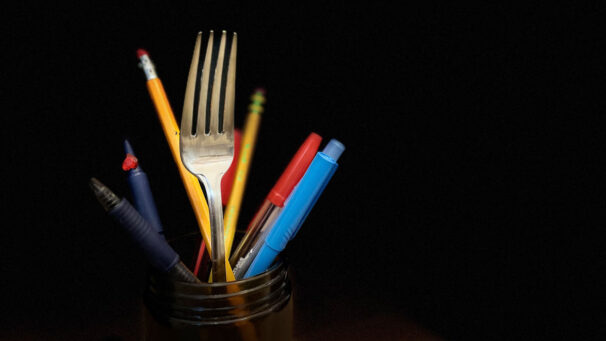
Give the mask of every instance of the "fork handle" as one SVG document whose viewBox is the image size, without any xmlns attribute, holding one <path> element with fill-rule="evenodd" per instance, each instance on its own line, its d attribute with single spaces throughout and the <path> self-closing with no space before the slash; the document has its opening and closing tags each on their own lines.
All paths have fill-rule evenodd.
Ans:
<svg viewBox="0 0 606 341">
<path fill-rule="evenodd" d="M 221 195 L 221 181 L 223 173 L 208 177 L 202 175 L 198 175 L 199 180 L 205 187 L 208 201 L 209 211 L 209 217 L 211 229 L 211 252 L 212 272 L 213 282 L 226 282 L 225 255 L 225 249 L 222 206 Z"/>
</svg>

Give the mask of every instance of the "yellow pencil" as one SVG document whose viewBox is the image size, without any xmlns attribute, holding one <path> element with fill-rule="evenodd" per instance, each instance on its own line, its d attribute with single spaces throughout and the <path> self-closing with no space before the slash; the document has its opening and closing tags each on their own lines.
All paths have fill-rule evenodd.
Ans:
<svg viewBox="0 0 606 341">
<path fill-rule="evenodd" d="M 209 210 L 204 195 L 197 178 L 187 170 L 181 161 L 179 146 L 179 127 L 176 121 L 171 107 L 161 82 L 157 75 L 155 68 L 147 52 L 140 48 L 137 52 L 139 58 L 147 79 L 147 87 L 155 107 L 164 133 L 168 143 L 186 191 L 204 241 L 209 253 L 211 252 L 211 247 Z M 234 279 L 229 262 L 226 262 L 227 270 L 227 281 L 233 281 Z"/>
<path fill-rule="evenodd" d="M 261 119 L 261 114 L 264 110 L 263 105 L 265 102 L 265 89 L 256 89 L 251 97 L 252 102 L 249 106 L 249 110 L 243 132 L 241 144 L 240 155 L 237 166 L 232 189 L 229 200 L 224 212 L 225 244 L 225 250 L 226 258 L 229 258 L 235 234 L 237 222 L 247 178 L 255 145 Z"/>
</svg>

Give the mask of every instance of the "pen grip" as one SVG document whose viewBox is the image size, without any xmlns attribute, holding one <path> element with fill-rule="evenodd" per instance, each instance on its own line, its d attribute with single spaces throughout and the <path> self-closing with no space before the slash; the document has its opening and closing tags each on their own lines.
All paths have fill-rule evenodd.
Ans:
<svg viewBox="0 0 606 341">
<path fill-rule="evenodd" d="M 179 260 L 178 254 L 171 248 L 163 237 L 154 231 L 153 227 L 144 219 L 126 199 L 122 199 L 114 208 L 109 211 L 109 215 L 114 219 L 122 226 L 144 253 L 147 259 L 153 267 L 163 272 L 167 272 L 171 270 Z"/>
</svg>

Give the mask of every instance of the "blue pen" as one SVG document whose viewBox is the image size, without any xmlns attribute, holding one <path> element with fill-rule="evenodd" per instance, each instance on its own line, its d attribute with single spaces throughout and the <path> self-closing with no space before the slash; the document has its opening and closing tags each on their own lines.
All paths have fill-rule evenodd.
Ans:
<svg viewBox="0 0 606 341">
<path fill-rule="evenodd" d="M 89 184 L 97 199 L 104 209 L 109 215 L 121 225 L 143 252 L 150 264 L 156 269 L 179 281 L 194 283 L 201 283 L 187 268 L 181 261 L 179 256 L 172 248 L 162 236 L 154 231 L 149 222 L 138 213 L 130 204 L 126 199 L 121 199 L 108 188 L 95 178 L 92 177 Z"/>
<path fill-rule="evenodd" d="M 284 208 L 271 229 L 244 277 L 248 278 L 264 272 L 270 266 L 280 252 L 285 248 L 287 244 L 296 234 L 338 167 L 337 161 L 345 149 L 344 145 L 334 138 L 327 145 L 322 152 L 318 152 L 302 178 L 293 191 L 287 201 Z"/>
<path fill-rule="evenodd" d="M 152 194 L 147 175 L 141 168 L 138 163 L 138 161 L 128 140 L 124 140 L 124 148 L 126 155 L 126 157 L 122 165 L 123 170 L 128 172 L 128 183 L 131 190 L 135 208 L 149 223 L 155 231 L 163 235 L 163 229 Z"/>
</svg>

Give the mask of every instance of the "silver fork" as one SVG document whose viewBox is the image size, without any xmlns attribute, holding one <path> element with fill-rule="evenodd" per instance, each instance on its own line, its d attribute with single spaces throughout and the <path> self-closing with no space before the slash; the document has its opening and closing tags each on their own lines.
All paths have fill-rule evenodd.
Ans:
<svg viewBox="0 0 606 341">
<path fill-rule="evenodd" d="M 209 207 L 209 213 L 211 228 L 211 246 L 210 244 L 213 282 L 226 282 L 225 255 L 225 249 L 222 206 L 221 199 L 221 179 L 232 162 L 234 150 L 234 137 L 233 133 L 234 119 L 235 78 L 237 35 L 233 34 L 229 56 L 226 56 L 226 32 L 222 31 L 220 43 L 217 56 L 213 56 L 213 31 L 210 31 L 203 66 L 199 69 L 200 52 L 202 36 L 201 31 L 197 37 L 187 83 L 181 122 L 180 143 L 180 150 L 182 162 L 191 173 L 197 176 L 205 188 Z M 196 94 L 198 97 L 196 130 L 192 132 Z M 223 77 L 224 61 L 228 58 L 228 64 L 227 77 Z M 221 110 L 223 113 L 223 121 L 222 128 L 219 123 Z M 200 84 L 199 94 L 195 93 L 198 80 Z M 211 70 L 213 60 L 216 60 L 216 67 Z M 209 88 L 212 94 L 209 103 Z"/>
</svg>

